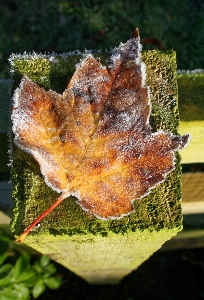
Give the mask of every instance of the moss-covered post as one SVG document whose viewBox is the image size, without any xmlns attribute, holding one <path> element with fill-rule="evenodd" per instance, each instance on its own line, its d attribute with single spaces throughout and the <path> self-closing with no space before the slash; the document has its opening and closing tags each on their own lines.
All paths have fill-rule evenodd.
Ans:
<svg viewBox="0 0 204 300">
<path fill-rule="evenodd" d="M 174 236 L 182 227 L 181 202 L 181 180 L 180 159 L 178 154 L 175 169 L 168 175 L 165 181 L 151 191 L 149 195 L 134 202 L 135 212 L 121 219 L 104 221 L 82 210 L 80 206 L 76 204 L 75 198 L 71 197 L 63 202 L 48 216 L 26 238 L 24 242 L 28 245 L 53 259 L 68 268 L 91 284 L 116 284 L 125 276 L 144 262 L 168 240 Z M 21 234 L 39 214 L 48 208 L 57 198 L 57 194 L 46 185 L 36 162 L 29 155 L 18 149 L 14 148 L 13 153 L 13 164 L 12 175 L 14 187 L 13 192 L 13 199 L 14 203 L 11 229 L 15 235 Z M 147 75 L 146 84 L 151 90 L 152 112 L 150 121 L 153 131 L 160 129 L 178 134 L 179 119 L 177 100 L 176 61 L 174 51 L 164 53 L 157 51 L 150 51 L 142 53 L 142 59 L 145 63 L 147 68 Z M 77 63 L 81 56 L 77 54 L 65 55 L 34 55 L 13 56 L 11 59 L 14 84 L 13 89 L 18 86 L 23 74 L 27 74 L 32 80 L 41 86 L 62 93 L 70 79 Z"/>
<path fill-rule="evenodd" d="M 200 163 L 204 162 L 204 70 L 200 69 L 192 71 L 178 71 L 177 78 L 178 82 L 179 104 L 179 109 L 181 121 L 179 133 L 182 134 L 186 132 L 190 133 L 191 137 L 191 142 L 187 148 L 182 151 L 182 163 Z"/>
</svg>

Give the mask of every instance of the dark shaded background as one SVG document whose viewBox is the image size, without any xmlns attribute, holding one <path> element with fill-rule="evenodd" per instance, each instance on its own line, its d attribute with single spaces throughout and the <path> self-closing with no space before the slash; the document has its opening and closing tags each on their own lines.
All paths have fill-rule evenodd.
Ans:
<svg viewBox="0 0 204 300">
<path fill-rule="evenodd" d="M 91 286 L 75 275 L 64 268 L 58 267 L 58 274 L 64 276 L 62 286 L 57 290 L 47 290 L 38 300 L 45 300 L 53 299 L 60 300 L 76 300 L 80 299 L 87 300 L 154 300 L 200 300 L 204 299 L 204 249 L 198 249 L 190 250 L 186 250 L 168 251 L 155 253 L 150 259 L 145 262 L 135 271 L 122 280 L 117 286 Z"/>
<path fill-rule="evenodd" d="M 66 52 L 77 49 L 81 50 L 88 49 L 104 49 L 117 46 L 121 41 L 125 42 L 132 34 L 136 26 L 140 29 L 142 43 L 145 49 L 160 49 L 162 50 L 173 49 L 177 50 L 178 69 L 192 69 L 204 67 L 204 0 L 184 0 L 180 1 L 170 0 L 137 0 L 119 0 L 115 1 L 111 0 L 70 1 L 66 0 L 48 0 L 44 1 L 40 0 L 0 0 L 0 78 L 7 78 L 9 75 L 9 68 L 7 60 L 11 53 L 20 53 L 33 51 L 38 52 L 50 52 L 54 51 L 58 53 Z"/>
<path fill-rule="evenodd" d="M 189 69 L 204 68 L 204 0 L 184 0 L 180 1 L 172 0 L 137 0 L 114 0 L 77 1 L 57 0 L 0 0 L 0 78 L 10 78 L 8 59 L 11 53 L 38 52 L 54 52 L 58 53 L 67 52 L 77 49 L 81 50 L 88 49 L 104 49 L 117 46 L 121 41 L 125 42 L 132 34 L 136 26 L 139 27 L 143 49 L 158 49 L 163 50 L 174 49 L 177 53 L 178 69 Z M 197 249 L 186 249 L 157 252 L 137 270 L 128 276 L 118 286 L 90 286 L 72 273 L 58 265 L 58 274 L 62 277 L 63 281 L 61 288 L 55 291 L 48 290 L 38 299 L 54 299 L 58 300 L 71 299 L 110 299 L 114 300 L 157 299 L 173 300 L 182 299 L 204 299 L 204 248 Z"/>
</svg>

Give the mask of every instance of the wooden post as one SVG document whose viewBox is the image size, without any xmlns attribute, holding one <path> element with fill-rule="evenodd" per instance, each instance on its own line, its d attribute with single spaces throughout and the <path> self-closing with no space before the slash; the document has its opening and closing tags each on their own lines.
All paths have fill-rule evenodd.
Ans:
<svg viewBox="0 0 204 300">
<path fill-rule="evenodd" d="M 187 148 L 182 151 L 182 163 L 193 163 L 195 162 L 200 163 L 204 162 L 204 70 L 196 70 L 194 71 L 188 71 L 186 72 L 182 71 L 178 72 L 177 77 L 178 82 L 179 104 L 179 109 L 181 121 L 179 133 L 182 135 L 185 131 L 191 134 L 191 142 Z"/>
<path fill-rule="evenodd" d="M 180 159 L 178 154 L 175 169 L 168 175 L 166 180 L 157 187 L 147 196 L 135 202 L 135 213 L 118 220 L 103 221 L 82 210 L 75 202 L 75 198 L 71 197 L 67 199 L 56 208 L 49 216 L 42 220 L 40 226 L 34 229 L 25 240 L 26 244 L 57 261 L 77 274 L 92 284 L 115 284 L 145 261 L 167 241 L 182 229 L 181 198 L 181 180 Z M 13 162 L 12 175 L 14 187 L 13 192 L 13 199 L 14 203 L 11 229 L 16 236 L 23 232 L 37 216 L 53 203 L 58 195 L 46 185 L 36 162 L 27 154 L 18 149 L 14 148 L 13 153 Z M 150 86 L 152 106 L 151 125 L 154 131 L 161 129 L 177 134 L 179 122 L 177 99 L 176 61 L 174 52 L 163 53 L 158 51 L 149 51 L 142 54 L 142 58 L 147 68 L 147 76 L 146 85 Z M 47 89 L 52 89 L 60 93 L 65 89 L 74 70 L 74 65 L 80 59 L 81 55 L 60 55 L 46 56 L 33 54 L 34 55 L 12 56 L 11 61 L 14 84 L 13 89 L 17 87 L 23 74 L 28 75 L 33 81 Z"/>
</svg>

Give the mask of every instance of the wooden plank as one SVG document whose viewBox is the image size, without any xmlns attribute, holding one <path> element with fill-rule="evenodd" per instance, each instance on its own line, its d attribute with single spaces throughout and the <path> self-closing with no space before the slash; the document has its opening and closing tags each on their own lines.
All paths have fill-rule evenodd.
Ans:
<svg viewBox="0 0 204 300">
<path fill-rule="evenodd" d="M 200 172 L 196 173 L 188 173 L 182 174 L 182 191 L 183 195 L 182 208 L 182 213 L 185 214 L 189 214 L 204 213 L 204 173 Z"/>
<path fill-rule="evenodd" d="M 160 250 L 161 251 L 169 251 L 179 249 L 186 249 L 199 248 L 203 248 L 204 246 L 204 230 L 202 229 L 196 229 L 194 230 L 184 230 L 180 232 L 173 238 L 165 243 Z"/>
<path fill-rule="evenodd" d="M 11 218 L 12 217 L 10 217 L 5 213 L 2 211 L 0 211 L 0 224 L 10 224 Z"/>
<path fill-rule="evenodd" d="M 200 163 L 204 162 L 204 120 L 196 120 L 192 121 L 181 121 L 180 125 L 179 132 L 182 135 L 188 132 L 191 136 L 191 140 L 188 146 L 185 150 L 180 151 L 182 162 L 183 164 L 190 163 Z"/>
<path fill-rule="evenodd" d="M 183 164 L 188 163 L 204 162 L 204 70 L 196 70 L 192 71 L 178 71 L 177 78 L 178 86 L 179 102 L 179 113 L 181 121 L 179 133 L 182 134 L 187 132 L 190 133 L 192 139 L 189 145 L 186 149 L 181 152 L 182 162 Z"/>
</svg>

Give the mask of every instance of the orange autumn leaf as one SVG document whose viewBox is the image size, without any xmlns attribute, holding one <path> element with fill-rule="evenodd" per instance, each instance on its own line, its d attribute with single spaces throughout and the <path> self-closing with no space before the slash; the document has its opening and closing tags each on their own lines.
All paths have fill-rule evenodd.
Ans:
<svg viewBox="0 0 204 300">
<path fill-rule="evenodd" d="M 145 86 L 145 65 L 140 60 L 140 53 L 141 47 L 139 38 L 136 34 L 132 39 L 112 50 L 108 62 L 108 67 L 104 66 L 90 54 L 86 55 L 76 67 L 76 70 L 64 93 L 60 95 L 53 91 L 47 91 L 31 81 L 28 77 L 24 76 L 19 87 L 15 90 L 12 118 L 15 144 L 19 147 L 32 155 L 39 164 L 47 185 L 61 194 L 58 200 L 49 210 L 50 211 L 63 200 L 71 195 L 76 196 L 81 207 L 85 210 L 103 219 L 114 218 L 119 218 L 133 212 L 133 201 L 148 194 L 150 190 L 164 180 L 166 176 L 174 167 L 174 151 L 185 147 L 189 139 L 188 134 L 181 137 L 161 130 L 153 134 L 149 122 L 151 108 L 149 88 Z M 35 223 L 39 222 L 44 213 Z"/>
</svg>

